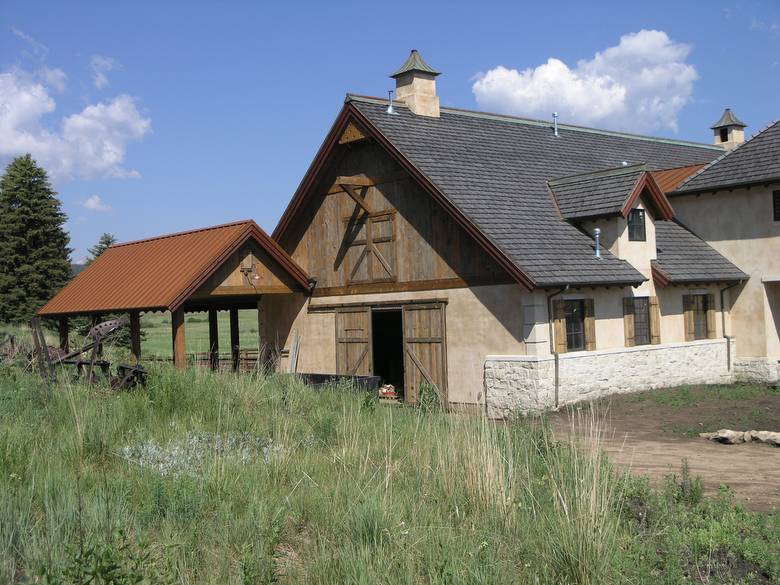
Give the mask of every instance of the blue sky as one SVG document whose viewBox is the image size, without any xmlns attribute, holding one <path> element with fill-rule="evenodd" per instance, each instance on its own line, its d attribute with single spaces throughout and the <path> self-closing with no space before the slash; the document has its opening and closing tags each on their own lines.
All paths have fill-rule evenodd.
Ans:
<svg viewBox="0 0 780 585">
<path fill-rule="evenodd" d="M 780 116 L 780 2 L 440 2 L 232 2 L 45 2 L 3 0 L 0 12 L 0 164 L 28 149 L 49 168 L 68 215 L 75 260 L 80 260 L 104 230 L 114 233 L 121 241 L 251 217 L 271 232 L 349 92 L 384 96 L 393 83 L 388 77 L 415 47 L 442 74 L 437 85 L 442 104 L 545 118 L 556 109 L 562 121 L 710 142 L 710 126 L 728 105 L 749 125 L 748 136 Z"/>
</svg>

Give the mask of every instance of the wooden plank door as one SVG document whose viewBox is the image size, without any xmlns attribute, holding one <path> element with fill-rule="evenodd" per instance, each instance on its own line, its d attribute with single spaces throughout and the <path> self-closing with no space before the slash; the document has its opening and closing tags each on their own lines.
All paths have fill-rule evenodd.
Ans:
<svg viewBox="0 0 780 585">
<path fill-rule="evenodd" d="M 371 375 L 373 369 L 371 335 L 371 313 L 369 307 L 350 307 L 337 309 L 335 314 L 336 318 L 336 349 L 337 373 L 353 375 Z"/>
<path fill-rule="evenodd" d="M 405 381 L 404 394 L 406 402 L 418 403 L 420 386 L 425 382 L 430 384 L 437 390 L 443 405 L 447 404 L 447 375 L 445 313 L 444 303 L 408 305 L 403 306 L 404 364 Z"/>
</svg>

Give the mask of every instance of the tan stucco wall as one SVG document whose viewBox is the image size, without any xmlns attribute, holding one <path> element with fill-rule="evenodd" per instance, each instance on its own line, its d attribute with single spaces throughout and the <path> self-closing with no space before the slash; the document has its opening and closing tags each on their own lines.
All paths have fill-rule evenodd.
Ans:
<svg viewBox="0 0 780 585">
<path fill-rule="evenodd" d="M 288 295 L 264 299 L 267 330 L 267 334 L 273 338 L 278 332 L 285 338 L 280 340 L 280 346 L 290 348 L 294 330 L 300 335 L 298 371 L 314 373 L 335 373 L 336 365 L 335 334 L 335 317 L 333 312 L 309 312 L 309 306 L 351 303 L 367 304 L 390 301 L 400 303 L 416 300 L 446 300 L 447 363 L 449 400 L 453 403 L 479 403 L 483 401 L 483 371 L 485 356 L 491 354 L 522 355 L 526 352 L 523 337 L 523 303 L 530 303 L 531 296 L 518 285 L 492 285 L 456 289 L 325 297 L 317 297 L 301 303 L 301 299 Z M 284 361 L 281 368 L 287 368 Z"/>
<path fill-rule="evenodd" d="M 772 191 L 780 188 L 780 185 L 696 195 L 674 196 L 671 201 L 678 218 L 694 232 L 750 276 L 748 282 L 727 292 L 732 308 L 733 335 L 737 338 L 737 354 L 741 357 L 780 357 L 777 314 L 780 310 L 779 300 L 771 285 L 761 281 L 765 277 L 780 276 L 780 222 L 773 222 Z"/>
</svg>

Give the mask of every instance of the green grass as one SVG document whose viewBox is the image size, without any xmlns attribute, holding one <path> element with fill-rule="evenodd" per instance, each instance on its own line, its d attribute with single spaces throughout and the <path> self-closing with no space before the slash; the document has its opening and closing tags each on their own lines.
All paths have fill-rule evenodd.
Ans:
<svg viewBox="0 0 780 585">
<path fill-rule="evenodd" d="M 148 388 L 118 393 L 64 382 L 51 388 L 13 366 L 0 367 L 0 582 L 61 583 L 162 583 L 467 584 L 768 583 L 780 580 L 780 524 L 777 517 L 750 513 L 732 502 L 728 492 L 708 501 L 688 474 L 670 480 L 661 492 L 613 470 L 599 448 L 599 417 L 574 421 L 585 430 L 576 444 L 555 442 L 544 420 L 518 420 L 498 425 L 477 417 L 452 416 L 435 409 L 383 408 L 368 396 L 336 388 L 315 393 L 292 378 L 221 375 L 195 370 L 182 373 L 163 365 L 153 367 Z"/>
<path fill-rule="evenodd" d="M 170 357 L 172 353 L 171 324 L 171 317 L 169 312 L 163 313 L 151 313 L 142 315 L 141 324 L 146 336 L 142 342 L 142 355 L 149 356 Z M 208 351 L 209 341 L 208 316 L 206 312 L 189 314 L 185 317 L 185 329 L 186 349 L 188 353 L 200 353 Z M 248 349 L 256 349 L 258 345 L 258 334 L 257 311 L 251 310 L 239 310 L 239 331 L 240 347 Z M 230 347 L 229 313 L 225 311 L 218 311 L 218 325 L 220 352 L 229 353 Z"/>
</svg>

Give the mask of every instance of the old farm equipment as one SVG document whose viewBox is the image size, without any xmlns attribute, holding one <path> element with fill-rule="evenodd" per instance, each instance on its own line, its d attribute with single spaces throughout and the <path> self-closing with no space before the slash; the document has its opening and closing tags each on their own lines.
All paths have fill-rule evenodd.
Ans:
<svg viewBox="0 0 780 585">
<path fill-rule="evenodd" d="M 113 389 L 128 389 L 140 384 L 145 384 L 147 372 L 141 365 L 118 364 L 116 370 L 116 374 L 112 375 L 110 369 L 111 363 L 101 357 L 103 344 L 110 340 L 118 330 L 130 324 L 127 317 L 109 320 L 94 325 L 87 334 L 88 343 L 73 351 L 47 346 L 38 317 L 31 320 L 34 354 L 40 374 L 44 379 L 53 380 L 55 375 L 54 367 L 58 365 L 75 366 L 78 377 L 84 379 L 90 383 L 99 383 L 101 376 Z M 90 356 L 86 359 L 83 357 L 88 351 Z"/>
</svg>

